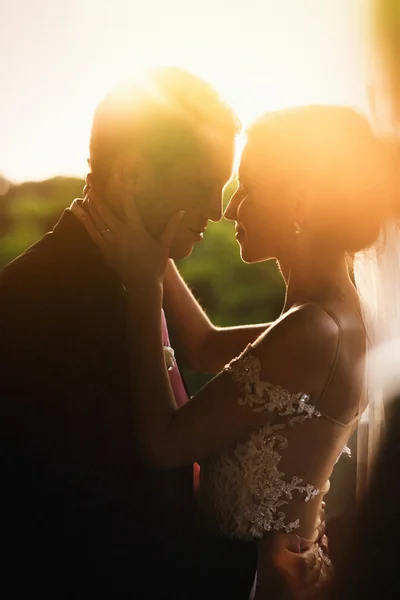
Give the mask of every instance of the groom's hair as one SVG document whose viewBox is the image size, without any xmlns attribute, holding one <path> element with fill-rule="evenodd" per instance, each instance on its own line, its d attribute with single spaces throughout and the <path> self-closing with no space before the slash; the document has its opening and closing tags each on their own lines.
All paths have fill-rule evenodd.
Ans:
<svg viewBox="0 0 400 600">
<path fill-rule="evenodd" d="M 210 84 L 191 73 L 176 67 L 161 67 L 147 71 L 144 77 L 125 82 L 108 93 L 99 104 L 94 114 L 90 142 L 90 161 L 93 183 L 101 186 L 109 180 L 115 160 L 118 156 L 133 150 L 139 152 L 143 158 L 151 163 L 157 173 L 167 169 L 172 163 L 185 157 L 193 156 L 205 149 L 205 135 L 231 141 L 240 130 L 240 122 L 230 107 Z"/>
</svg>

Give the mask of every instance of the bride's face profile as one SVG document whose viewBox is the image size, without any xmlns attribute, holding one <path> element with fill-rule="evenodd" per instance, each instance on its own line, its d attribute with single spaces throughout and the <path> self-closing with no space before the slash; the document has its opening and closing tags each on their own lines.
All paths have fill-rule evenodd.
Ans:
<svg viewBox="0 0 400 600">
<path fill-rule="evenodd" d="M 241 257 L 244 262 L 249 263 L 259 262 L 274 258 L 280 259 L 283 252 L 287 251 L 293 228 L 290 224 L 289 216 L 284 208 L 281 195 L 278 190 L 274 190 L 268 177 L 268 167 L 249 141 L 243 151 L 238 173 L 239 185 L 228 205 L 224 214 L 225 218 L 235 222 L 235 236 L 239 244 Z"/>
<path fill-rule="evenodd" d="M 247 141 L 242 154 L 238 172 L 239 186 L 225 212 L 225 218 L 236 222 L 236 235 L 243 261 L 249 263 L 275 258 L 287 268 L 300 261 L 313 261 L 316 255 L 335 256 L 358 252 L 370 246 L 378 237 L 382 216 L 391 210 L 398 169 L 396 154 L 392 141 L 376 136 L 367 118 L 361 113 L 351 108 L 331 105 L 309 105 L 267 113 L 254 122 L 247 131 Z"/>
</svg>

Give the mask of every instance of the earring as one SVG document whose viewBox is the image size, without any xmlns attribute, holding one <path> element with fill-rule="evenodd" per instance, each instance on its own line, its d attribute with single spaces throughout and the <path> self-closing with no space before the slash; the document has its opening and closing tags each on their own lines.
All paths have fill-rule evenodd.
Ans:
<svg viewBox="0 0 400 600">
<path fill-rule="evenodd" d="M 296 235 L 298 235 L 302 233 L 303 229 L 296 221 L 294 224 L 294 230 Z"/>
</svg>

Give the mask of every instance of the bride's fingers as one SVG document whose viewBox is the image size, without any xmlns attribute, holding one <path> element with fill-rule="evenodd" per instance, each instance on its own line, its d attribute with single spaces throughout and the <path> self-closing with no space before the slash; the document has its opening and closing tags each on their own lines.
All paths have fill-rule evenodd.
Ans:
<svg viewBox="0 0 400 600">
<path fill-rule="evenodd" d="M 176 213 L 174 213 L 167 223 L 163 231 L 160 236 L 159 240 L 165 247 L 169 248 L 176 233 L 182 219 L 185 213 L 185 210 L 181 210 Z"/>
<path fill-rule="evenodd" d="M 126 219 L 130 222 L 142 222 L 137 205 L 135 199 L 132 195 L 128 194 L 123 197 L 123 208 Z"/>
<path fill-rule="evenodd" d="M 126 217 L 126 222 L 129 223 L 129 227 L 131 231 L 136 231 L 139 233 L 143 233 L 147 234 L 148 232 L 138 208 L 135 198 L 131 195 L 126 195 L 123 201 L 123 205 L 124 213 Z"/>
<path fill-rule="evenodd" d="M 109 228 L 116 234 L 120 229 L 122 225 L 123 227 L 123 222 L 119 219 L 114 214 L 111 210 L 101 198 L 96 196 L 91 199 L 96 208 L 98 216 L 102 219 L 103 223 L 108 225 L 104 228 Z"/>
<path fill-rule="evenodd" d="M 81 219 L 84 226 L 88 232 L 91 236 L 101 248 L 105 249 L 105 240 L 98 229 L 93 220 L 91 216 L 84 211 L 81 215 Z"/>
<path fill-rule="evenodd" d="M 95 202 L 92 198 L 89 198 L 87 202 L 88 211 L 93 221 L 100 233 L 108 229 L 109 227 L 107 222 L 105 222 L 99 212 Z"/>
</svg>

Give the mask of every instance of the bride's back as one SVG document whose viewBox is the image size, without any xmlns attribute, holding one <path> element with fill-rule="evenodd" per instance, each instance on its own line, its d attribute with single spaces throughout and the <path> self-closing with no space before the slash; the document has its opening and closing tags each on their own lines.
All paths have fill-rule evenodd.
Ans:
<svg viewBox="0 0 400 600">
<path fill-rule="evenodd" d="M 300 526 L 297 532 L 304 538 L 308 539 L 315 533 L 315 526 L 323 496 L 328 490 L 327 482 L 331 476 L 333 468 L 343 452 L 348 451 L 347 442 L 358 425 L 359 417 L 364 408 L 365 388 L 365 365 L 366 333 L 357 300 L 351 303 L 338 298 L 334 298 L 328 301 L 306 305 L 300 308 L 308 314 L 299 324 L 297 332 L 298 344 L 303 346 L 303 352 L 307 355 L 309 346 L 307 341 L 310 337 L 314 338 L 319 356 L 317 360 L 311 349 L 302 377 L 304 382 L 301 390 L 309 394 L 311 403 L 320 414 L 320 418 L 307 420 L 298 427 L 285 427 L 282 432 L 288 449 L 293 448 L 291 452 L 283 452 L 279 465 L 279 470 L 285 473 L 286 477 L 299 477 L 321 491 L 320 499 L 311 511 L 311 505 L 301 501 L 290 503 L 284 511 L 289 522 L 299 518 Z M 282 368 L 292 372 L 291 356 L 289 354 Z M 287 335 L 283 327 L 281 332 L 278 321 L 275 334 L 278 338 Z"/>
<path fill-rule="evenodd" d="M 273 324 L 244 354 L 229 365 L 228 370 L 236 381 L 242 382 L 244 394 L 241 403 L 265 414 L 265 425 L 230 448 L 204 461 L 201 466 L 200 508 L 213 529 L 217 528 L 225 535 L 247 539 L 261 538 L 270 531 L 296 531 L 310 545 L 316 532 L 316 524 L 324 495 L 328 490 L 327 482 L 335 465 L 357 424 L 364 383 L 363 360 L 365 349 L 365 333 L 359 313 L 346 303 L 335 300 L 328 303 L 308 303 L 290 310 Z"/>
</svg>

